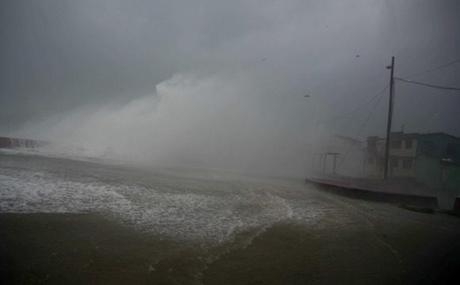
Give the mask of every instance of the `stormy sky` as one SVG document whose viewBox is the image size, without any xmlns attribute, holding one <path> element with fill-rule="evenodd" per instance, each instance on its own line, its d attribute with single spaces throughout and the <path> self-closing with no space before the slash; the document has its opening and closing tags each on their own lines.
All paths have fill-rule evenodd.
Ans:
<svg viewBox="0 0 460 285">
<path fill-rule="evenodd" d="M 441 85 L 460 86 L 460 62 L 434 70 L 432 69 L 460 58 L 460 2 L 455 0 L 424 0 L 402 1 L 397 0 L 247 1 L 188 1 L 46 0 L 38 1 L 2 0 L 0 6 L 0 135 L 12 135 L 54 140 L 70 140 L 79 143 L 91 142 L 105 150 L 142 149 L 140 156 L 160 160 L 165 157 L 177 157 L 181 160 L 219 166 L 244 161 L 248 168 L 271 161 L 288 164 L 296 159 L 293 169 L 302 164 L 305 147 L 312 143 L 318 129 L 362 139 L 369 135 L 384 135 L 388 90 L 379 92 L 388 85 L 389 73 L 385 68 L 392 56 L 396 57 L 396 76 Z M 443 91 L 397 82 L 394 129 L 410 132 L 441 131 L 460 136 L 460 92 Z"/>
</svg>

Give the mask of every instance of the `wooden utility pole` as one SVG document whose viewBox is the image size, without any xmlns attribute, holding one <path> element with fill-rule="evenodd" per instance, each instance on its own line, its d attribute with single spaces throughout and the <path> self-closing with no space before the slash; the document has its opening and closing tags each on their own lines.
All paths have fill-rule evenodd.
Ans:
<svg viewBox="0 0 460 285">
<path fill-rule="evenodd" d="M 389 106 L 388 110 L 387 127 L 386 134 L 385 151 L 384 172 L 384 179 L 385 181 L 388 177 L 389 158 L 390 150 L 390 137 L 392 121 L 393 107 L 393 103 L 394 81 L 394 67 L 395 57 L 393 56 L 392 58 L 391 65 L 386 67 L 391 70 L 390 84 L 389 89 L 390 89 L 389 96 Z"/>
</svg>

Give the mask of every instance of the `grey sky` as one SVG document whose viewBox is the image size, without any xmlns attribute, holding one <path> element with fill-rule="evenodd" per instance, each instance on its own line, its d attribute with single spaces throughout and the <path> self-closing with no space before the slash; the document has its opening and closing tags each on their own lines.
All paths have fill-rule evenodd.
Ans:
<svg viewBox="0 0 460 285">
<path fill-rule="evenodd" d="M 248 81 L 252 105 L 243 108 L 237 104 L 232 107 L 259 114 L 259 119 L 266 118 L 273 128 L 290 129 L 290 134 L 312 130 L 314 122 L 320 124 L 354 108 L 371 97 L 388 83 L 388 72 L 385 68 L 392 55 L 396 56 L 396 75 L 403 77 L 460 58 L 460 2 L 455 0 L 430 1 L 426 0 L 280 1 L 98 1 L 90 0 L 68 1 L 33 1 L 5 0 L 0 2 L 0 134 L 8 134 L 39 122 L 42 129 L 49 122 L 55 122 L 82 108 L 98 108 L 109 105 L 120 106 L 156 92 L 156 86 L 178 74 L 191 74 L 199 79 L 214 76 L 232 81 L 237 76 Z M 422 131 L 429 122 L 428 130 L 441 130 L 460 135 L 459 112 L 459 94 L 397 84 L 395 130 L 404 124 L 406 131 Z M 360 114 L 346 120 L 336 120 L 326 127 L 353 136 L 383 133 L 386 102 L 384 97 L 364 130 L 360 132 L 359 127 L 373 108 L 371 104 L 362 108 Z M 427 82 L 460 86 L 460 63 L 438 71 L 413 77 Z M 302 98 L 306 92 L 313 96 L 308 99 Z"/>
</svg>

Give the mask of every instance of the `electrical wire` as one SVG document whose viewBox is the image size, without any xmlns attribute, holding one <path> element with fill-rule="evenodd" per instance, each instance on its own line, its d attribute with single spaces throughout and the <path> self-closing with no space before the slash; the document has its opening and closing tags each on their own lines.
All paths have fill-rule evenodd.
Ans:
<svg viewBox="0 0 460 285">
<path fill-rule="evenodd" d="M 384 96 L 382 96 L 382 93 L 384 92 L 379 92 L 379 97 L 377 101 L 375 103 L 373 107 L 370 111 L 368 115 L 361 125 L 359 127 L 357 132 L 355 136 L 357 136 L 361 135 L 362 132 L 372 117 L 375 113 L 375 109 L 377 108 L 381 101 Z M 341 167 L 351 151 L 351 150 L 353 146 L 349 146 L 343 157 L 340 161 L 338 167 L 339 168 Z M 385 87 L 384 91 L 386 89 Z"/>
<path fill-rule="evenodd" d="M 424 86 L 427 87 L 438 89 L 456 91 L 460 91 L 460 88 L 458 87 L 454 87 L 437 85 L 433 84 L 427 83 L 411 80 L 406 79 L 398 77 L 394 77 L 394 79 L 407 83 Z"/>
<path fill-rule="evenodd" d="M 374 95 L 371 99 L 356 107 L 353 111 L 343 114 L 337 116 L 331 119 L 321 122 L 324 123 L 330 122 L 353 114 L 363 107 L 373 102 L 378 98 L 373 107 L 370 111 L 366 118 L 363 122 L 359 127 L 355 136 L 359 136 L 375 113 L 375 110 L 379 104 L 383 97 L 382 94 L 388 87 L 388 84 L 387 86 Z M 432 88 L 451 91 L 460 91 L 459 87 L 446 86 L 428 83 L 407 79 L 398 77 L 394 77 L 394 79 L 405 83 L 413 84 L 422 86 Z M 411 75 L 408 77 L 412 77 L 427 73 L 433 72 L 440 69 L 445 68 L 454 64 L 460 62 L 460 58 L 455 60 L 433 68 L 420 72 Z M 343 164 L 351 151 L 352 146 L 349 146 L 344 155 L 339 162 L 338 167 L 339 169 Z"/>
<path fill-rule="evenodd" d="M 323 124 L 333 122 L 339 119 L 345 118 L 351 116 L 355 114 L 362 108 L 375 101 L 381 94 L 387 90 L 389 86 L 387 84 L 383 89 L 379 90 L 374 96 L 367 100 L 362 104 L 359 105 L 354 109 L 352 111 L 341 114 L 327 120 L 319 121 L 321 122 L 318 122 Z"/>
<path fill-rule="evenodd" d="M 447 67 L 460 62 L 460 58 L 455 60 L 454 60 L 444 64 L 440 65 L 436 67 L 431 68 L 424 71 L 414 73 L 406 77 L 415 77 L 424 74 L 436 71 Z"/>
</svg>

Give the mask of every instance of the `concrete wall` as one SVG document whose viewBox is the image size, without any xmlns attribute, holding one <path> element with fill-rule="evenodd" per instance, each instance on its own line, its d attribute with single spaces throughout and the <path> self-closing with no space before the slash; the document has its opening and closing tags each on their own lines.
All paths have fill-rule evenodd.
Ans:
<svg viewBox="0 0 460 285">
<path fill-rule="evenodd" d="M 460 166 L 456 165 L 442 165 L 438 159 L 422 155 L 417 157 L 416 176 L 416 181 L 423 184 L 433 190 L 437 197 L 440 209 L 451 209 L 454 207 L 455 199 L 460 196 Z"/>
<path fill-rule="evenodd" d="M 405 177 L 412 178 L 416 176 L 416 159 L 412 157 L 395 157 L 390 156 L 391 161 L 392 160 L 396 159 L 397 163 L 398 164 L 394 167 L 390 161 L 390 176 L 393 177 Z M 412 163 L 410 168 L 405 168 L 404 165 L 404 160 L 407 159 L 411 159 Z"/>
<path fill-rule="evenodd" d="M 460 196 L 460 166 L 447 166 L 445 167 L 446 171 L 446 174 L 445 187 L 456 193 Z"/>
<path fill-rule="evenodd" d="M 439 159 L 434 158 L 422 155 L 421 155 L 416 158 L 416 164 L 415 171 L 416 181 L 421 183 L 429 187 L 434 189 L 438 189 L 442 187 L 441 178 L 441 170 L 440 163 Z"/>
</svg>

